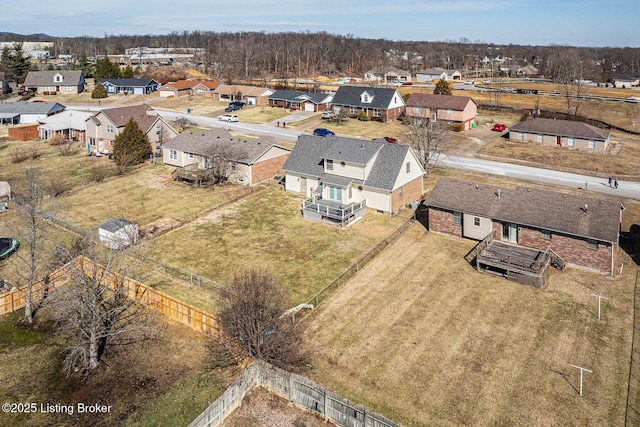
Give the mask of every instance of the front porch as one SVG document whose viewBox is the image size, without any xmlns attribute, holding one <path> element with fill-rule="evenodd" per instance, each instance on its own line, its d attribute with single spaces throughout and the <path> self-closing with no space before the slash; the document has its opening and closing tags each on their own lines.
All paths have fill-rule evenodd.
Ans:
<svg viewBox="0 0 640 427">
<path fill-rule="evenodd" d="M 363 216 L 366 212 L 366 200 L 356 203 L 352 203 L 344 205 L 336 201 L 320 199 L 315 201 L 303 200 L 302 209 L 303 217 L 307 219 L 323 221 L 335 224 L 344 225 Z"/>
</svg>

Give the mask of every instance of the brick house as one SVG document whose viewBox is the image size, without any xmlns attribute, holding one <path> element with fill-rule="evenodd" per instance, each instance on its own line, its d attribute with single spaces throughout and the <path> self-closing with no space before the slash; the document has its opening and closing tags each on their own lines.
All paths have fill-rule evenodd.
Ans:
<svg viewBox="0 0 640 427">
<path fill-rule="evenodd" d="M 221 83 L 217 81 L 193 80 L 178 80 L 178 81 L 165 84 L 158 89 L 159 96 L 164 98 L 173 97 L 177 98 L 183 96 L 213 96 L 213 90 Z"/>
<path fill-rule="evenodd" d="M 365 214 L 367 209 L 393 215 L 411 202 L 422 199 L 424 170 L 412 149 L 408 145 L 390 144 L 383 139 L 371 141 L 331 136 L 325 137 L 301 135 L 282 169 L 286 172 L 285 183 L 286 191 L 298 194 L 311 201 L 303 203 L 303 215 L 308 218 L 346 223 Z"/>
<path fill-rule="evenodd" d="M 49 70 L 45 71 L 29 71 L 24 83 L 24 87 L 31 90 L 36 90 L 38 94 L 77 94 L 84 91 L 86 85 L 85 78 L 81 70 L 60 70 L 54 71 Z"/>
<path fill-rule="evenodd" d="M 340 109 L 346 109 L 348 117 L 358 117 L 363 111 L 369 119 L 378 121 L 387 122 L 398 119 L 404 111 L 405 103 L 395 88 L 384 88 L 353 86 L 340 86 L 332 100 L 332 108 L 337 115 Z"/>
<path fill-rule="evenodd" d="M 428 230 L 435 232 L 478 240 L 482 240 L 493 232 L 495 239 L 539 251 L 552 250 L 568 264 L 611 274 L 614 268 L 615 254 L 618 247 L 622 210 L 620 202 L 599 198 L 523 187 L 511 188 L 447 178 L 441 178 L 425 201 L 428 209 Z"/>
<path fill-rule="evenodd" d="M 462 126 L 463 131 L 471 128 L 472 124 L 476 122 L 477 108 L 476 102 L 471 97 L 418 93 L 414 93 L 406 100 L 406 115 L 418 121 L 427 120 L 433 122 L 438 121 L 442 121 L 448 124 Z"/>
<path fill-rule="evenodd" d="M 588 150 L 592 150 L 596 152 L 607 152 L 612 134 L 608 131 L 582 122 L 565 120 L 560 120 L 544 118 L 536 118 L 519 123 L 509 128 L 509 139 L 521 142 L 536 142 L 544 145 Z"/>
<path fill-rule="evenodd" d="M 305 92 L 290 90 L 279 90 L 268 96 L 269 106 L 271 107 L 286 108 L 294 110 L 300 110 L 314 112 L 320 112 L 328 109 L 333 98 L 330 94 Z"/>
<path fill-rule="evenodd" d="M 205 171 L 212 167 L 213 156 L 219 155 L 216 145 L 223 144 L 226 150 L 225 154 L 228 158 L 230 173 L 227 180 L 252 185 L 274 178 L 275 174 L 282 172 L 282 167 L 289 155 L 291 150 L 276 144 L 272 137 L 261 137 L 257 139 L 244 139 L 233 137 L 227 129 L 220 128 L 206 131 L 185 131 L 163 145 L 163 161 L 165 165 L 174 166 L 184 170 L 196 170 Z"/>
</svg>

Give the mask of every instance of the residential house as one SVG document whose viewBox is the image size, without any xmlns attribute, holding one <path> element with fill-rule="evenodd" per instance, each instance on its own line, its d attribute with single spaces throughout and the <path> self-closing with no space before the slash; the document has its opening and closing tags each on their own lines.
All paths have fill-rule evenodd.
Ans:
<svg viewBox="0 0 640 427">
<path fill-rule="evenodd" d="M 110 219 L 99 226 L 99 241 L 111 249 L 120 250 L 132 245 L 138 241 L 139 237 L 139 232 L 138 225 L 125 219 Z"/>
<path fill-rule="evenodd" d="M 349 117 L 358 117 L 363 111 L 370 120 L 386 122 L 398 119 L 404 111 L 404 101 L 395 88 L 384 88 L 353 86 L 340 86 L 332 99 L 332 108 L 337 115 L 341 108 L 346 110 Z"/>
<path fill-rule="evenodd" d="M 159 95 L 164 98 L 173 97 L 177 98 L 183 96 L 212 96 L 212 91 L 221 83 L 217 81 L 191 80 L 179 80 L 179 81 L 168 83 L 159 88 Z"/>
<path fill-rule="evenodd" d="M 534 65 L 528 64 L 528 65 L 521 67 L 517 68 L 516 75 L 519 77 L 531 78 L 532 77 L 538 77 L 539 73 L 538 69 Z"/>
<path fill-rule="evenodd" d="M 468 130 L 476 123 L 477 105 L 473 99 L 469 97 L 432 94 L 418 93 L 414 93 L 406 100 L 406 115 L 418 121 L 427 120 L 431 122 L 441 121 L 453 125 L 460 125 L 463 130 Z"/>
<path fill-rule="evenodd" d="M 371 70 L 365 73 L 364 78 L 365 82 L 372 82 L 388 84 L 393 83 L 402 83 L 411 81 L 411 74 L 410 72 L 393 67 L 386 68 L 382 68 Z"/>
<path fill-rule="evenodd" d="M 82 143 L 86 143 L 86 121 L 95 114 L 83 111 L 67 110 L 57 114 L 39 119 L 38 134 L 39 138 L 47 141 L 53 137 L 61 134 L 66 140 L 77 141 Z"/>
<path fill-rule="evenodd" d="M 516 124 L 509 129 L 509 139 L 522 142 L 536 142 L 544 145 L 592 150 L 596 152 L 606 152 L 609 146 L 611 135 L 609 131 L 582 122 L 565 120 L 560 120 L 544 118 L 533 118 Z"/>
<path fill-rule="evenodd" d="M 86 83 L 82 71 L 76 70 L 50 70 L 46 71 L 29 71 L 24 82 L 24 87 L 30 90 L 35 90 L 39 94 L 49 95 L 64 94 L 77 94 L 84 91 Z"/>
<path fill-rule="evenodd" d="M 461 73 L 456 70 L 448 70 L 441 68 L 430 68 L 416 71 L 416 82 L 429 82 L 434 80 L 438 80 L 453 81 L 461 80 Z"/>
<path fill-rule="evenodd" d="M 228 180 L 253 185 L 273 178 L 275 174 L 282 172 L 282 167 L 289 155 L 291 150 L 276 144 L 272 137 L 262 137 L 255 139 L 244 139 L 233 137 L 227 129 L 220 128 L 206 131 L 185 131 L 163 145 L 163 161 L 165 165 L 173 166 L 187 170 L 196 170 L 205 171 L 212 168 L 214 159 L 222 151 L 227 158 L 229 165 L 229 173 Z"/>
<path fill-rule="evenodd" d="M 640 86 L 640 73 L 630 73 L 628 74 L 614 74 L 612 77 L 614 84 L 615 88 L 627 88 L 636 87 Z"/>
<path fill-rule="evenodd" d="M 304 92 L 291 90 L 278 90 L 268 97 L 269 106 L 274 107 L 285 108 L 295 110 L 300 110 L 314 112 L 320 112 L 328 109 L 334 97 L 328 94 Z"/>
<path fill-rule="evenodd" d="M 371 141 L 333 136 L 323 137 L 307 135 L 301 135 L 283 167 L 286 173 L 285 182 L 286 191 L 303 196 L 303 215 L 307 218 L 335 222 L 343 224 L 360 217 L 370 210 L 388 214 L 394 214 L 413 201 L 420 200 L 424 192 L 423 187 L 424 170 L 414 152 L 408 145 L 390 144 L 383 139 Z"/>
<path fill-rule="evenodd" d="M 37 123 L 40 119 L 60 113 L 67 108 L 63 105 L 58 103 L 30 102 L 21 101 L 15 102 L 0 103 L 0 124 L 12 124 Z"/>
<path fill-rule="evenodd" d="M 153 79 L 120 78 L 110 78 L 108 79 L 99 79 L 100 83 L 102 83 L 106 90 L 107 94 L 116 94 L 120 93 L 129 94 L 148 94 L 157 91 L 160 85 L 159 82 Z"/>
<path fill-rule="evenodd" d="M 240 101 L 244 102 L 248 105 L 267 105 L 269 96 L 273 94 L 273 90 L 266 88 L 252 86 L 219 84 L 213 92 L 214 100 L 222 102 L 229 102 Z"/>
<path fill-rule="evenodd" d="M 90 117 L 86 122 L 87 152 L 96 152 L 100 153 L 111 152 L 113 148 L 113 142 L 117 136 L 122 131 L 129 120 L 133 118 L 141 129 L 149 138 L 154 156 L 160 157 L 164 143 L 178 135 L 177 131 L 173 128 L 146 103 L 132 106 L 105 109 Z"/>
<path fill-rule="evenodd" d="M 501 242 L 541 251 L 550 249 L 569 265 L 582 267 L 608 273 L 613 273 L 622 213 L 620 202 L 589 195 L 565 193 L 521 187 L 513 188 L 441 177 L 425 202 L 428 208 L 428 230 L 435 232 L 478 240 L 489 237 Z"/>
</svg>

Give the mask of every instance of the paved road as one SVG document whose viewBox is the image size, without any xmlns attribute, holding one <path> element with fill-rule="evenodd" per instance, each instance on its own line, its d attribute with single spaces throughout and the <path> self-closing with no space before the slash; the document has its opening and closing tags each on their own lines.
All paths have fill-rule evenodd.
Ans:
<svg viewBox="0 0 640 427">
<path fill-rule="evenodd" d="M 619 181 L 619 189 L 609 188 L 607 179 L 585 175 L 575 174 L 514 164 L 453 155 L 445 155 L 440 157 L 440 164 L 450 167 L 508 177 L 558 185 L 578 189 L 585 189 L 585 184 L 588 192 L 594 192 L 631 198 L 640 199 L 640 182 Z M 161 115 L 170 120 L 175 120 L 180 117 L 184 117 L 197 124 L 212 127 L 221 127 L 252 134 L 266 135 L 285 140 L 295 141 L 300 133 L 297 129 L 292 130 L 267 124 L 230 123 L 218 121 L 217 119 L 162 110 L 158 110 Z"/>
</svg>

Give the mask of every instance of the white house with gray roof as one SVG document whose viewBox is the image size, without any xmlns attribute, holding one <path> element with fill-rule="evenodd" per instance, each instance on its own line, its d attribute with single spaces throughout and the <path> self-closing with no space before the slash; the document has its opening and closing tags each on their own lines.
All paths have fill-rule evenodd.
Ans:
<svg viewBox="0 0 640 427">
<path fill-rule="evenodd" d="M 206 131 L 185 131 L 163 145 L 163 161 L 165 165 L 174 166 L 183 170 L 197 170 L 201 171 L 213 168 L 214 158 L 222 156 L 228 161 L 229 181 L 252 185 L 271 179 L 277 174 L 282 172 L 282 167 L 289 155 L 291 150 L 276 144 L 274 139 L 270 137 L 262 137 L 251 139 L 234 137 L 228 130 L 220 128 Z"/>
<path fill-rule="evenodd" d="M 353 86 L 341 86 L 333 97 L 332 108 L 337 115 L 341 109 L 345 109 L 349 117 L 358 117 L 363 111 L 370 120 L 386 122 L 398 119 L 404 111 L 405 104 L 402 98 L 396 89 L 392 88 L 384 88 Z"/>
<path fill-rule="evenodd" d="M 64 105 L 57 103 L 31 102 L 20 101 L 18 102 L 14 102 L 0 103 L 0 124 L 13 124 L 38 123 L 38 120 L 63 112 L 66 108 Z"/>
<path fill-rule="evenodd" d="M 345 223 L 364 214 L 369 209 L 389 214 L 397 213 L 402 207 L 416 200 L 420 200 L 424 192 L 423 185 L 424 170 L 412 149 L 407 145 L 391 144 L 382 139 L 370 141 L 332 136 L 324 137 L 301 135 L 282 169 L 286 172 L 285 185 L 286 190 L 304 197 L 303 210 L 304 216 L 315 219 L 330 220 Z"/>
<path fill-rule="evenodd" d="M 29 71 L 24 83 L 24 87 L 28 89 L 36 90 L 38 94 L 48 94 L 52 95 L 59 94 L 77 94 L 84 91 L 86 85 L 85 78 L 81 70 L 49 70 L 45 71 Z"/>
</svg>

